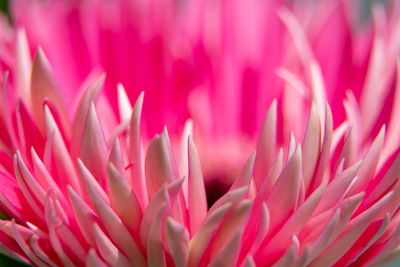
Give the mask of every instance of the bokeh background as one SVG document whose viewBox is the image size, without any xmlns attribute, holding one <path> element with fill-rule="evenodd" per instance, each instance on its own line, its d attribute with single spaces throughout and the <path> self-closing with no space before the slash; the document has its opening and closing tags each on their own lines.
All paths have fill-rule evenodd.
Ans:
<svg viewBox="0 0 400 267">
<path fill-rule="evenodd" d="M 363 2 L 362 3 L 359 13 L 359 20 L 361 26 L 364 23 L 369 20 L 371 12 L 371 6 L 378 3 L 385 5 L 389 0 L 357 0 Z M 26 267 L 27 265 L 23 263 L 17 261 L 7 256 L 0 253 L 0 267 L 17 266 L 15 267 L 22 266 Z M 11 3 L 12 5 L 12 0 L 0 0 L 0 11 L 2 16 L 7 16 L 11 24 L 12 20 L 9 15 L 9 7 Z M 393 267 L 400 266 L 400 259 L 392 262 L 384 267 Z M 54 1 L 52 0 L 41 0 L 44 1 Z M 76 0 L 79 1 L 85 1 L 83 0 Z M 400 0 L 394 0 L 399 2 Z M 297 1 L 302 1 L 300 0 L 294 0 Z M 269 0 L 264 0 L 267 1 Z"/>
</svg>

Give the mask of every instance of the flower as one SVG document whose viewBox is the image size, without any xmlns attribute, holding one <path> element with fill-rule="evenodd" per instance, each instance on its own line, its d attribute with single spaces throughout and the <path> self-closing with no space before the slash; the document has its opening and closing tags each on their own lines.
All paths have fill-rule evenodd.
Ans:
<svg viewBox="0 0 400 267">
<path fill-rule="evenodd" d="M 42 46 L 52 64 L 62 98 L 70 111 L 81 84 L 93 70 L 104 70 L 107 76 L 104 90 L 114 112 L 118 111 L 118 96 L 116 88 L 120 82 L 124 85 L 129 99 L 135 99 L 143 89 L 149 101 L 143 112 L 144 128 L 147 141 L 167 124 L 175 143 L 187 119 L 192 119 L 201 158 L 214 159 L 202 165 L 207 180 L 221 175 L 221 165 L 228 167 L 223 172 L 228 180 L 232 181 L 245 161 L 243 154 L 251 153 L 265 112 L 274 99 L 278 99 L 279 119 L 286 121 L 278 129 L 278 143 L 287 143 L 292 132 L 298 140 L 304 132 L 311 102 L 316 101 L 319 112 L 323 113 L 325 100 L 333 108 L 335 129 L 351 117 L 352 131 L 362 143 L 370 143 L 383 124 L 396 128 L 390 116 L 391 105 L 382 105 L 393 100 L 395 63 L 400 47 L 397 41 L 398 21 L 398 7 L 394 1 L 385 9 L 377 5 L 373 10 L 373 19 L 360 27 L 357 22 L 360 2 L 332 1 L 267 1 L 235 1 L 229 5 L 221 1 L 166 1 L 159 5 L 137 1 L 34 1 L 16 0 L 11 3 L 12 17 L 17 28 L 24 28 L 32 51 Z M 399 131 L 390 129 L 385 154 L 389 155 L 389 147 L 395 150 Z M 231 147 L 230 152 L 218 154 L 214 147 Z"/>
<path fill-rule="evenodd" d="M 0 220 L 0 241 L 5 252 L 36 266 L 242 266 L 308 266 L 379 265 L 397 256 L 399 243 L 400 167 L 397 118 L 400 90 L 400 64 L 395 60 L 400 48 L 396 38 L 399 25 L 398 6 L 390 7 L 391 15 L 378 8 L 374 9 L 374 30 L 355 31 L 349 21 L 354 10 L 343 2 L 323 1 L 306 7 L 274 1 L 264 10 L 258 2 L 235 3 L 231 5 L 192 1 L 176 4 L 167 2 L 162 8 L 169 11 L 163 16 L 158 6 L 133 1 L 65 3 L 61 2 L 48 3 L 15 1 L 14 12 L 17 28 L 11 30 L 3 21 L 0 42 L 5 52 L 0 55 L 1 69 L 10 71 L 1 76 L 0 113 L 0 195 L 0 210 L 10 219 Z M 228 191 L 217 196 L 215 203 L 210 203 L 210 192 L 205 183 L 214 170 L 218 181 L 227 180 Z M 238 17 L 251 17 L 246 28 L 256 24 L 266 35 L 245 36 L 241 25 L 231 24 L 230 13 Z M 167 104 L 145 108 L 142 124 L 143 95 L 132 85 L 137 79 L 146 84 L 150 102 Z M 129 52 L 120 40 L 133 38 L 135 57 L 150 59 L 150 63 L 122 61 Z M 161 123 L 167 122 L 169 117 L 177 118 L 171 127 L 152 137 Z M 216 20 L 221 29 L 206 24 L 213 12 L 220 12 Z M 65 32 L 87 36 L 77 43 L 65 36 Z M 175 14 L 181 8 L 186 11 L 181 13 L 191 23 L 183 24 Z M 87 77 L 91 68 L 104 67 L 109 78 L 95 71 Z M 236 174 L 236 163 L 248 158 L 240 174 Z M 270 52 L 257 45 L 258 38 L 273 48 Z M 45 48 L 38 48 L 32 61 L 29 51 L 39 43 Z M 43 27 L 54 28 L 54 35 L 42 34 Z M 114 45 L 112 35 L 116 32 L 121 39 Z M 83 23 L 78 16 L 92 18 Z M 144 77 L 139 69 L 142 63 L 145 67 Z M 129 99 L 137 95 L 133 108 Z M 189 115 L 194 119 L 182 126 Z M 271 22 L 264 28 L 261 19 Z M 138 17 L 127 16 L 132 10 Z M 268 107 L 263 123 L 261 118 Z M 271 33 L 275 39 L 269 43 Z"/>
</svg>

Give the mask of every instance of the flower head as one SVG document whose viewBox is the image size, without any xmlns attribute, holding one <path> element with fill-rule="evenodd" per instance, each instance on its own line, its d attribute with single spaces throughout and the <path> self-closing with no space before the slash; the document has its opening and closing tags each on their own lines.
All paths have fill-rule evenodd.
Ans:
<svg viewBox="0 0 400 267">
<path fill-rule="evenodd" d="M 373 31 L 370 26 L 356 32 L 351 21 L 354 10 L 342 1 L 322 1 L 303 8 L 295 3 L 249 1 L 232 3 L 199 1 L 169 2 L 159 5 L 137 1 L 29 2 L 19 0 L 13 3 L 16 29 L 0 24 L 6 30 L 0 39 L 5 52 L 0 57 L 3 73 L 0 100 L 0 173 L 0 210 L 11 219 L 0 220 L 0 240 L 4 250 L 28 263 L 39 266 L 268 266 L 309 266 L 378 265 L 397 255 L 399 245 L 400 161 L 398 149 L 400 129 L 396 122 L 400 103 L 400 64 L 395 65 L 400 46 L 397 36 L 399 25 L 398 6 L 389 7 L 392 14 L 381 8 L 374 8 Z M 211 178 L 226 185 L 227 191 L 214 196 L 207 183 Z M 44 48 L 37 49 L 32 60 L 30 49 L 39 44 Z M 145 87 L 147 105 L 143 103 L 144 95 L 137 87 Z M 91 71 L 97 68 L 105 69 L 108 79 L 99 71 Z M 247 33 L 247 28 L 258 29 L 258 34 Z M 169 127 L 162 130 L 157 127 L 167 122 Z M 243 26 L 241 18 L 249 18 Z"/>
</svg>

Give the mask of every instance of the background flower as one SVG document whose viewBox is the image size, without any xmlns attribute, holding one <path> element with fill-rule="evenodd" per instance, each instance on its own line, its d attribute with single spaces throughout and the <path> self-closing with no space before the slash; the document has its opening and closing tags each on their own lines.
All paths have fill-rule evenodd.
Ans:
<svg viewBox="0 0 400 267">
<path fill-rule="evenodd" d="M 396 81 L 396 60 L 400 44 L 396 38 L 399 27 L 398 5 L 394 2 L 384 8 L 376 6 L 372 22 L 358 29 L 354 21 L 355 7 L 342 1 L 270 2 L 237 2 L 231 3 L 209 1 L 165 2 L 161 5 L 127 1 L 43 2 L 14 1 L 13 6 L 14 30 L 3 21 L 1 68 L 10 72 L 2 76 L 1 109 L 1 170 L 4 186 L 0 200 L 6 214 L 15 220 L 2 222 L 3 243 L 15 253 L 35 264 L 124 264 L 135 261 L 156 266 L 187 262 L 190 267 L 205 264 L 261 264 L 310 264 L 321 265 L 380 262 L 397 254 L 398 146 L 400 130 L 396 123 L 399 91 Z M 140 132 L 141 95 L 132 113 L 130 99 L 135 99 L 143 85 L 149 104 L 144 106 L 144 136 Z M 210 193 L 216 189 L 203 181 L 217 181 L 222 188 L 213 201 Z M 231 262 L 225 261 L 227 251 L 237 251 Z M 160 136 L 152 137 L 165 123 L 169 127 Z M 199 156 L 191 137 L 197 141 Z M 249 156 L 241 174 L 240 167 Z M 256 146 L 257 153 L 250 156 Z M 99 70 L 105 70 L 107 78 Z"/>
</svg>

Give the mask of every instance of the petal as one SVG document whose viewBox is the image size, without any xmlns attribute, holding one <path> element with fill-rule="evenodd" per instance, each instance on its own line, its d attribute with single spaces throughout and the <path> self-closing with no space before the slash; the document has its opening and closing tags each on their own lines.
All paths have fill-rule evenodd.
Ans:
<svg viewBox="0 0 400 267">
<path fill-rule="evenodd" d="M 238 231 L 226 245 L 219 251 L 217 255 L 215 255 L 207 266 L 212 267 L 225 267 L 236 266 L 238 258 L 238 254 L 240 249 L 241 233 L 242 235 L 241 231 Z"/>
<path fill-rule="evenodd" d="M 358 172 L 358 178 L 354 186 L 351 190 L 350 194 L 358 193 L 365 190 L 367 185 L 375 173 L 376 168 L 378 164 L 379 158 L 383 148 L 385 132 L 385 127 L 382 127 L 379 133 L 373 142 L 370 146 L 368 151 L 363 160 L 363 162 Z"/>
<path fill-rule="evenodd" d="M 73 187 L 68 186 L 68 194 L 74 215 L 80 229 L 86 241 L 93 247 L 95 243 L 92 227 L 93 223 L 97 221 L 97 216 L 87 203 L 85 203 L 82 199 L 72 188 Z"/>
<path fill-rule="evenodd" d="M 51 99 L 56 102 L 57 107 L 61 110 L 62 118 L 63 121 L 66 121 L 67 117 L 65 110 L 65 106 L 61 98 L 60 92 L 50 65 L 42 49 L 39 48 L 34 58 L 32 66 L 31 81 L 30 86 L 31 84 L 31 100 L 33 116 L 35 117 L 35 121 L 37 122 L 40 129 L 44 130 L 43 111 L 43 104 L 45 99 L 47 98 Z"/>
<path fill-rule="evenodd" d="M 191 137 L 189 137 L 188 144 L 188 162 L 189 175 L 188 178 L 188 208 L 190 224 L 190 235 L 192 236 L 197 231 L 204 219 L 206 215 L 207 211 L 207 202 L 205 189 L 203 175 L 202 176 L 201 166 L 197 150 L 193 141 Z"/>
<path fill-rule="evenodd" d="M 294 154 L 291 158 L 279 177 L 271 191 L 266 203 L 268 205 L 271 216 L 271 220 L 270 225 L 272 230 L 279 224 L 290 214 L 296 209 L 298 199 L 300 190 L 300 186 L 302 178 L 301 171 L 302 158 L 301 149 L 299 145 Z"/>
<path fill-rule="evenodd" d="M 120 120 L 122 122 L 129 121 L 131 117 L 132 111 L 132 107 L 124 87 L 123 84 L 119 83 L 117 86 L 118 96 L 118 105 Z"/>
<path fill-rule="evenodd" d="M 253 152 L 252 154 L 246 163 L 242 172 L 239 177 L 235 180 L 230 190 L 232 189 L 236 189 L 245 186 L 250 187 L 250 183 L 252 178 L 255 161 L 256 156 L 256 152 Z"/>
<path fill-rule="evenodd" d="M 29 49 L 29 45 L 26 34 L 24 29 L 17 29 L 16 34 L 16 70 L 14 73 L 16 76 L 17 87 L 18 91 L 18 95 L 22 97 L 25 103 L 27 103 L 28 107 L 31 105 L 30 100 L 31 100 L 30 89 L 30 75 L 32 66 L 31 57 Z"/>
<path fill-rule="evenodd" d="M 333 207 L 342 199 L 345 198 L 351 188 L 352 185 L 357 178 L 356 176 L 359 169 L 362 163 L 360 160 L 359 162 L 353 165 L 344 171 L 336 177 L 334 179 L 327 187 L 324 193 L 324 197 L 319 204 L 314 213 L 316 215 Z"/>
<path fill-rule="evenodd" d="M 128 230 L 117 215 L 105 201 L 99 196 L 98 191 L 94 185 L 94 179 L 91 183 L 89 180 L 86 183 L 88 193 L 99 216 L 101 218 L 110 238 L 114 243 L 127 257 L 131 263 L 134 263 L 138 266 L 146 266 L 146 262 L 144 257 L 140 251 L 138 246 L 131 236 Z"/>
<path fill-rule="evenodd" d="M 219 227 L 217 231 L 214 235 L 213 240 L 208 244 L 208 248 L 205 255 L 203 257 L 202 262 L 207 262 L 209 259 L 206 257 L 210 257 L 210 259 L 214 259 L 219 253 L 226 253 L 228 252 L 223 252 L 227 246 L 232 246 L 232 249 L 239 249 L 239 247 L 235 247 L 235 241 L 240 242 L 242 234 L 240 234 L 239 240 L 233 241 L 233 240 L 238 232 L 242 232 L 243 227 L 248 221 L 252 205 L 252 200 L 242 200 L 242 201 L 233 206 L 231 211 L 228 213 L 220 224 L 220 225 L 224 227 Z M 232 257 L 232 262 L 237 262 L 239 254 L 237 257 Z"/>
<path fill-rule="evenodd" d="M 188 266 L 191 267 L 198 266 L 205 251 L 206 251 L 208 243 L 211 239 L 214 233 L 218 228 L 221 222 L 228 211 L 232 206 L 231 202 L 221 206 L 214 211 L 215 212 L 210 213 L 202 225 L 197 232 L 192 238 L 189 243 L 189 253 Z"/>
<path fill-rule="evenodd" d="M 176 222 L 173 218 L 169 217 L 166 223 L 166 240 L 167 248 L 172 256 L 174 263 L 176 267 L 185 267 L 187 263 L 188 258 L 189 238 L 189 234 L 186 227 Z"/>
<path fill-rule="evenodd" d="M 83 133 L 81 148 L 80 153 L 80 157 L 95 178 L 99 180 L 101 185 L 105 185 L 106 172 L 108 155 L 108 150 L 103 131 L 101 127 L 93 102 L 90 107 L 87 115 Z"/>
<path fill-rule="evenodd" d="M 303 149 L 303 167 L 302 165 L 303 171 L 303 175 L 305 186 L 305 191 L 307 192 L 313 177 L 316 167 L 319 156 L 320 149 L 321 135 L 321 129 L 319 117 L 316 104 L 313 103 L 307 127 L 302 145 Z"/>
<path fill-rule="evenodd" d="M 299 234 L 303 226 L 308 220 L 317 206 L 325 189 L 325 185 L 323 184 L 315 191 L 309 197 L 284 224 L 275 235 L 268 244 L 264 242 L 261 246 L 261 253 L 256 253 L 256 259 L 266 259 L 262 261 L 267 264 L 267 260 L 270 264 L 271 263 L 276 260 L 278 256 L 283 254 L 285 250 L 289 245 L 291 236 Z"/>
<path fill-rule="evenodd" d="M 392 192 L 384 197 L 378 202 L 366 211 L 359 215 L 349 222 L 344 230 L 340 235 L 330 246 L 326 248 L 324 252 L 311 263 L 310 266 L 328 266 L 336 262 L 340 257 L 344 255 L 348 250 L 356 241 L 363 232 L 379 213 L 385 205 L 390 199 Z"/>
<path fill-rule="evenodd" d="M 159 209 L 154 217 L 150 227 L 147 243 L 147 247 L 148 265 L 150 267 L 166 267 L 166 260 L 163 247 L 162 236 L 162 223 L 163 223 L 166 210 L 166 204 L 163 204 Z"/>
<path fill-rule="evenodd" d="M 95 81 L 90 83 L 83 93 L 79 100 L 79 102 L 75 110 L 74 114 L 74 118 L 72 122 L 72 130 L 71 137 L 74 142 L 71 142 L 71 154 L 73 158 L 78 157 L 80 149 L 81 149 L 81 145 L 83 134 L 84 129 L 86 122 L 83 118 L 86 118 L 90 108 L 91 104 L 95 101 L 98 96 L 100 91 L 104 84 L 105 78 L 104 74 L 98 77 Z"/>
<path fill-rule="evenodd" d="M 257 188 L 260 188 L 262 182 L 269 171 L 274 159 L 276 143 L 277 128 L 277 103 L 275 99 L 271 105 L 265 117 L 263 125 L 258 142 L 256 150 L 257 152 L 254 165 L 254 177 Z"/>
<path fill-rule="evenodd" d="M 193 124 L 192 120 L 188 119 L 185 123 L 184 129 L 180 140 L 178 168 L 180 177 L 188 177 L 189 162 L 188 155 L 188 151 L 189 136 L 192 136 L 193 132 Z M 186 206 L 188 206 L 188 180 L 185 180 L 185 181 L 182 187 L 182 192 L 185 198 Z"/>
<path fill-rule="evenodd" d="M 139 228 L 140 222 L 143 214 L 137 199 L 132 190 L 127 182 L 117 170 L 111 162 L 108 168 L 108 175 L 107 186 L 110 199 L 111 206 L 116 213 L 131 232 L 137 232 Z"/>
<path fill-rule="evenodd" d="M 32 251 L 30 247 L 22 236 L 18 230 L 16 226 L 15 221 L 14 222 L 13 220 L 12 225 L 13 236 L 15 240 L 27 257 L 35 264 L 39 266 L 44 266 L 45 264 L 42 260 L 37 257 Z"/>
<path fill-rule="evenodd" d="M 119 139 L 120 138 L 116 137 L 113 144 L 109 157 L 108 162 L 113 164 L 113 165 L 118 171 L 118 172 L 124 176 L 125 176 L 125 168 L 124 159 L 120 144 Z"/>
<path fill-rule="evenodd" d="M 325 122 L 323 139 L 318 165 L 315 172 L 312 185 L 310 190 L 313 190 L 319 186 L 325 178 L 325 176 L 328 171 L 327 167 L 329 163 L 330 157 L 329 159 L 330 153 L 332 140 L 333 126 L 333 122 L 332 113 L 330 109 L 329 105 L 326 105 L 325 116 Z"/>
<path fill-rule="evenodd" d="M 89 267 L 107 267 L 107 264 L 97 255 L 96 251 L 92 248 L 89 252 L 86 258 L 86 266 Z"/>
<path fill-rule="evenodd" d="M 148 192 L 146 187 L 146 183 L 144 171 L 144 164 L 142 150 L 142 146 L 140 125 L 140 121 L 142 110 L 143 101 L 144 93 L 142 92 L 137 99 L 132 112 L 129 133 L 129 151 L 128 155 L 129 163 L 133 165 L 131 169 L 131 178 L 130 182 L 133 189 L 138 200 L 141 205 L 142 209 L 147 205 L 148 201 Z"/>
<path fill-rule="evenodd" d="M 111 266 L 127 267 L 131 265 L 124 255 L 123 255 L 107 236 L 100 228 L 96 223 L 93 226 L 93 230 L 95 239 L 95 243 L 97 248 L 98 249 L 100 254 L 105 261 L 105 262 Z"/>
<path fill-rule="evenodd" d="M 60 131 L 54 118 L 51 113 L 50 109 L 45 104 L 44 108 L 46 131 L 47 137 L 54 134 L 54 140 L 53 142 L 52 151 L 57 162 L 56 166 L 59 176 L 57 182 L 62 188 L 64 190 L 67 183 L 71 184 L 76 192 L 81 193 L 81 189 L 79 180 L 76 173 L 75 167 L 73 163 L 67 148 Z"/>
<path fill-rule="evenodd" d="M 164 183 L 168 183 L 173 181 L 177 179 L 177 172 L 174 161 L 166 132 L 165 132 L 160 136 L 154 137 L 149 146 L 146 154 L 145 165 L 146 180 L 149 197 L 152 198 L 155 194 L 161 188 Z"/>
</svg>

